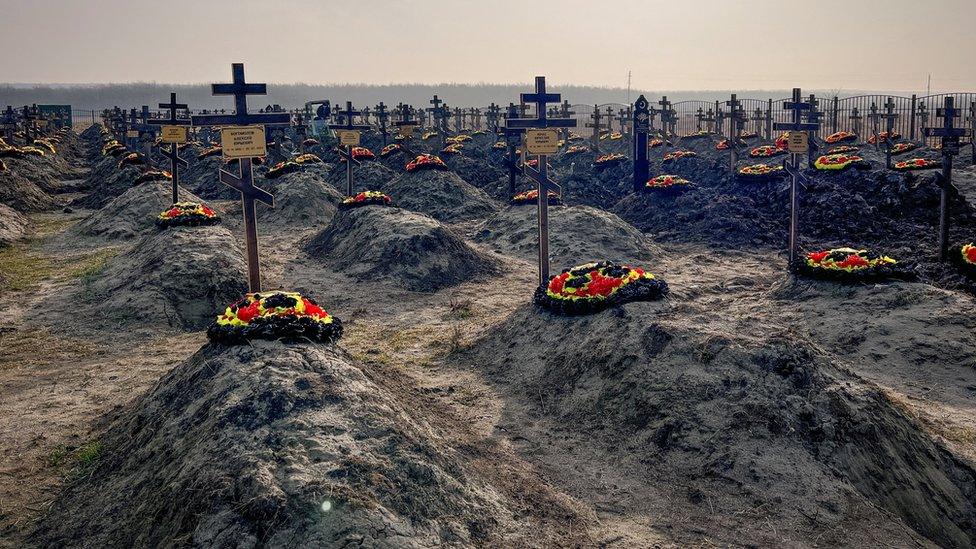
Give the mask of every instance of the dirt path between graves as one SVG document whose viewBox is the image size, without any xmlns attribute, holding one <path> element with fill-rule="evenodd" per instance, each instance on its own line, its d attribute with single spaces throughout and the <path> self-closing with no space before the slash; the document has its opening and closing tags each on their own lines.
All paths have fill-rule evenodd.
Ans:
<svg viewBox="0 0 976 549">
<path fill-rule="evenodd" d="M 317 292 L 348 325 L 341 345 L 378 375 L 379 381 L 471 460 L 475 468 L 507 494 L 520 494 L 541 522 L 553 525 L 552 540 L 612 540 L 611 546 L 665 546 L 675 543 L 675 532 L 682 532 L 682 545 L 710 546 L 713 534 L 676 503 L 670 516 L 647 516 L 640 501 L 655 495 L 633 478 L 640 463 L 608 464 L 608 454 L 568 435 L 545 416 L 546 396 L 528 402 L 487 381 L 477 367 L 458 365 L 449 358 L 492 329 L 530 298 L 534 266 L 509 258 L 506 275 L 431 294 L 414 294 L 383 285 L 356 284 L 337 275 L 328 290 Z M 55 504 L 60 485 L 72 481 L 99 450 L 97 440 L 107 417 L 150 387 L 167 370 L 196 351 L 206 341 L 202 333 L 181 334 L 147 327 L 110 335 L 85 330 L 87 310 L 60 320 L 64 326 L 39 326 L 31 322 L 31 312 L 43 307 L 46 299 L 73 285 L 83 284 L 86 274 L 97 268 L 98 249 L 72 252 L 48 247 L 52 235 L 65 230 L 85 213 L 35 215 L 36 232 L 20 251 L 37 269 L 36 280 L 23 289 L 3 291 L 0 305 L 7 313 L 0 322 L 0 499 L 0 546 L 16 547 L 33 519 Z M 784 327 L 825 340 L 825 348 L 869 382 L 881 385 L 931 432 L 957 452 L 973 460 L 976 437 L 976 373 L 957 346 L 971 342 L 971 325 L 960 322 L 943 334 L 945 311 L 972 311 L 972 298 L 919 285 L 898 285 L 898 291 L 840 290 L 825 298 L 812 296 L 797 303 L 777 297 L 788 286 L 782 258 L 675 245 L 651 269 L 666 275 L 674 290 L 674 316 L 682 323 L 723 334 L 757 338 Z M 305 232 L 291 231 L 263 239 L 262 247 L 276 252 L 264 267 L 270 288 L 294 283 L 288 262 Z M 880 533 L 898 522 L 874 507 L 860 510 L 858 529 Z M 777 534 L 760 509 L 743 510 L 743 519 L 769 532 L 755 538 L 776 542 Z M 945 368 L 922 368 L 939 352 L 946 356 Z M 845 310 L 853 292 L 858 293 L 860 310 Z M 861 342 L 850 339 L 859 329 L 866 334 Z M 932 350 L 919 355 L 918 346 L 931 345 Z M 239 231 L 232 216 L 228 223 L 236 235 Z M 229 211 L 236 202 L 218 204 Z"/>
</svg>

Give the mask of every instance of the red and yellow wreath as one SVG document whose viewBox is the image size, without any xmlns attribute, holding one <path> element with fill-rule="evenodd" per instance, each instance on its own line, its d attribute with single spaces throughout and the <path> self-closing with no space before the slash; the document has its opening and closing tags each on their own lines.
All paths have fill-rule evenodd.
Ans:
<svg viewBox="0 0 976 549">
<path fill-rule="evenodd" d="M 690 139 L 709 137 L 712 133 L 705 130 L 699 130 L 684 136 L 683 135 L 682 139 Z"/>
<path fill-rule="evenodd" d="M 52 140 L 51 139 L 47 139 L 41 138 L 43 139 L 35 139 L 33 143 L 36 147 L 38 145 L 45 149 L 52 154 L 56 154 L 56 149 Z"/>
<path fill-rule="evenodd" d="M 220 218 L 218 214 L 207 205 L 193 202 L 179 202 L 174 204 L 167 210 L 159 214 L 155 222 L 159 227 L 164 228 L 174 226 L 191 226 L 212 225 L 220 222 Z"/>
<path fill-rule="evenodd" d="M 890 257 L 852 248 L 838 248 L 822 251 L 811 252 L 801 259 L 795 269 L 799 274 L 820 279 L 855 281 L 896 276 L 905 278 L 908 273 L 897 270 L 897 261 Z"/>
<path fill-rule="evenodd" d="M 828 155 L 823 155 L 817 158 L 814 165 L 817 170 L 828 171 L 841 171 L 853 165 L 864 162 L 863 158 L 857 155 L 839 154 L 832 154 Z"/>
<path fill-rule="evenodd" d="M 439 134 L 438 133 L 434 131 L 429 131 L 431 132 L 426 132 L 422 134 L 422 140 L 428 140 L 431 138 L 435 137 Z"/>
<path fill-rule="evenodd" d="M 492 146 L 493 149 L 504 149 L 507 147 L 507 143 L 503 141 L 496 141 Z"/>
<path fill-rule="evenodd" d="M 382 157 L 386 157 L 396 152 L 402 152 L 402 147 L 398 144 L 394 143 L 385 146 L 381 149 L 380 156 Z"/>
<path fill-rule="evenodd" d="M 900 134 L 896 132 L 890 132 L 884 131 L 875 135 L 871 135 L 868 139 L 868 143 L 873 144 L 879 143 L 888 140 L 892 140 L 896 139 L 901 138 Z"/>
<path fill-rule="evenodd" d="M 830 148 L 827 152 L 828 155 L 839 154 L 845 154 L 856 153 L 860 151 L 859 147 L 855 146 L 842 145 Z"/>
<path fill-rule="evenodd" d="M 779 146 L 766 145 L 762 145 L 757 147 L 752 148 L 749 153 L 750 157 L 757 158 L 763 158 L 774 157 L 779 155 L 786 154 L 786 150 L 778 147 Z"/>
<path fill-rule="evenodd" d="M 537 289 L 534 299 L 536 304 L 555 313 L 569 315 L 594 313 L 612 306 L 635 301 L 649 301 L 663 298 L 669 292 L 667 283 L 654 277 L 654 275 L 641 269 L 605 261 L 590 263 L 565 270 L 561 273 L 550 278 L 548 284 Z"/>
<path fill-rule="evenodd" d="M 468 141 L 472 140 L 471 136 L 464 134 L 459 134 L 459 135 L 445 139 L 445 142 L 450 143 L 455 143 L 459 144 Z"/>
<path fill-rule="evenodd" d="M 447 170 L 448 166 L 437 156 L 430 154 L 421 154 L 407 164 L 405 168 L 407 172 L 411 172 L 428 169 Z"/>
<path fill-rule="evenodd" d="M 322 163 L 322 160 L 317 156 L 311 153 L 307 153 L 285 161 L 278 162 L 265 173 L 265 178 L 270 179 L 275 179 L 289 173 L 297 171 L 303 167 L 308 165 Z"/>
<path fill-rule="evenodd" d="M 197 159 L 200 160 L 210 157 L 216 156 L 222 154 L 222 147 L 218 145 L 219 146 L 213 146 L 206 148 L 199 153 L 198 152 Z"/>
<path fill-rule="evenodd" d="M 901 142 L 893 145 L 890 150 L 890 155 L 897 155 L 905 153 L 917 149 L 917 144 L 910 142 Z"/>
<path fill-rule="evenodd" d="M 728 150 L 730 147 L 730 143 L 728 139 L 724 139 L 720 141 L 715 145 L 716 150 Z"/>
<path fill-rule="evenodd" d="M 209 328 L 207 334 L 211 341 L 224 344 L 241 344 L 253 339 L 261 339 L 295 341 L 310 341 L 324 343 L 335 343 L 342 335 L 342 322 L 328 313 L 313 300 L 296 292 L 276 292 L 251 293 L 228 307 Z"/>
<path fill-rule="evenodd" d="M 920 158 L 913 158 L 913 159 L 897 162 L 893 165 L 893 169 L 900 171 L 907 171 L 933 169 L 941 168 L 941 162 L 936 160 L 932 160 Z"/>
<path fill-rule="evenodd" d="M 787 132 L 782 134 L 775 140 L 774 145 L 777 149 L 784 149 L 784 150 L 788 148 L 789 132 Z"/>
<path fill-rule="evenodd" d="M 123 157 L 117 164 L 117 168 L 121 168 L 125 166 L 130 166 L 145 165 L 145 159 L 143 155 L 139 153 L 131 152 Z"/>
<path fill-rule="evenodd" d="M 538 201 L 539 193 L 537 189 L 517 193 L 511 200 L 511 204 L 516 205 L 536 204 Z M 548 204 L 557 206 L 560 202 L 560 196 L 552 190 L 547 191 Z"/>
<path fill-rule="evenodd" d="M 656 191 L 668 191 L 673 192 L 686 190 L 690 185 L 690 181 L 676 175 L 660 175 L 648 180 L 645 185 L 645 190 Z"/>
<path fill-rule="evenodd" d="M 746 166 L 739 169 L 738 174 L 745 177 L 752 178 L 757 178 L 774 177 L 784 174 L 784 167 L 780 165 L 771 165 L 762 163 L 753 165 Z"/>
<path fill-rule="evenodd" d="M 685 150 L 678 150 L 665 154 L 663 158 L 663 162 L 671 162 L 679 160 L 685 158 L 697 157 L 698 156 L 696 152 Z"/>
<path fill-rule="evenodd" d="M 134 182 L 134 184 L 139 184 L 152 181 L 168 181 L 172 180 L 172 175 L 169 171 L 157 169 L 150 169 L 143 172 Z"/>
<path fill-rule="evenodd" d="M 584 153 L 588 151 L 587 147 L 579 145 L 573 145 L 566 149 L 565 154 L 568 155 L 574 155 Z"/>
<path fill-rule="evenodd" d="M 653 138 L 655 139 L 651 139 L 648 143 L 648 148 L 653 148 L 664 145 L 664 140 L 659 138 Z"/>
<path fill-rule="evenodd" d="M 957 248 L 949 255 L 952 260 L 966 276 L 972 279 L 976 279 L 976 245 L 969 243 Z"/>
<path fill-rule="evenodd" d="M 441 154 L 446 154 L 457 155 L 461 154 L 464 147 L 461 143 L 454 143 L 447 146 L 441 150 Z"/>
<path fill-rule="evenodd" d="M 847 131 L 840 131 L 834 133 L 827 136 L 824 140 L 827 144 L 833 144 L 850 141 L 854 141 L 857 139 L 857 135 L 855 133 Z"/>
<path fill-rule="evenodd" d="M 392 198 L 381 191 L 363 191 L 351 197 L 346 197 L 340 205 L 340 209 L 349 209 L 358 207 L 374 205 L 381 206 L 393 206 Z"/>
<path fill-rule="evenodd" d="M 617 153 L 610 153 L 598 156 L 594 162 L 594 166 L 602 168 L 608 167 L 625 161 L 627 157 L 625 155 Z"/>
<path fill-rule="evenodd" d="M 313 138 L 307 138 L 303 140 L 301 144 L 306 147 L 310 147 L 314 146 L 319 145 L 319 141 Z"/>
<path fill-rule="evenodd" d="M 352 147 L 351 151 L 351 155 L 353 159 L 358 160 L 371 160 L 375 159 L 375 154 L 369 149 L 365 147 Z"/>
</svg>

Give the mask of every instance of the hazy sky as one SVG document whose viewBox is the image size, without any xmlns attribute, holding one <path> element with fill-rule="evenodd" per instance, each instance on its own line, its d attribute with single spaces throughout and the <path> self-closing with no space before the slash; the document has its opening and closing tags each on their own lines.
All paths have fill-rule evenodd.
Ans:
<svg viewBox="0 0 976 549">
<path fill-rule="evenodd" d="M 458 82 L 529 82 L 535 74 L 546 74 L 550 81 L 626 87 L 627 71 L 632 70 L 635 89 L 755 89 L 786 88 L 924 90 L 927 74 L 932 73 L 933 91 L 976 89 L 976 31 L 976 0 L 811 0 L 803 1 L 731 0 L 605 1 L 550 0 L 279 0 L 0 0 L 0 82 L 68 83 L 150 81 L 173 83 L 226 81 L 233 61 L 245 61 L 248 78 L 256 81 L 325 83 Z"/>
</svg>

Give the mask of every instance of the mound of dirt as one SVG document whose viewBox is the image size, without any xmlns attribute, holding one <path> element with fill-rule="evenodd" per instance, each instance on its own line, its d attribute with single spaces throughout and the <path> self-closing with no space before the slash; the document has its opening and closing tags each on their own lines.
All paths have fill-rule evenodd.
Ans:
<svg viewBox="0 0 976 549">
<path fill-rule="evenodd" d="M 397 173 L 379 161 L 364 161 L 358 166 L 354 166 L 353 175 L 353 192 L 360 192 L 366 190 L 380 190 L 391 181 L 397 177 Z M 327 178 L 327 182 L 342 193 L 346 193 L 346 166 L 341 162 L 330 166 Z"/>
<path fill-rule="evenodd" d="M 484 192 L 461 179 L 458 175 L 447 171 L 424 170 L 419 172 L 405 173 L 388 183 L 380 189 L 390 195 L 396 204 L 405 208 L 426 214 L 438 220 L 453 222 L 485 217 L 497 211 L 498 207 Z"/>
<path fill-rule="evenodd" d="M 247 291 L 245 261 L 234 238 L 226 228 L 219 226 L 175 227 L 147 236 L 132 249 L 108 261 L 103 269 L 92 278 L 86 289 L 89 298 L 98 301 L 101 314 L 108 320 L 169 325 L 191 330 L 205 328 L 229 304 L 238 299 Z"/>
<path fill-rule="evenodd" d="M 172 205 L 172 185 L 168 182 L 155 181 L 141 184 L 128 190 L 70 229 L 72 233 L 87 236 L 96 236 L 111 239 L 128 239 L 155 230 L 155 221 L 158 215 Z M 180 188 L 180 201 L 200 202 L 199 198 Z"/>
<path fill-rule="evenodd" d="M 5 171 L 0 171 L 0 203 L 9 206 L 15 210 L 26 213 L 43 211 L 55 208 L 59 203 L 56 199 L 45 192 L 35 183 L 12 166 L 12 160 L 7 159 L 9 169 Z"/>
<path fill-rule="evenodd" d="M 633 263 L 639 265 L 650 259 L 660 257 L 661 252 L 650 240 L 633 227 L 614 215 L 588 206 L 549 206 L 550 256 L 554 271 L 595 260 L 610 260 L 620 263 Z M 485 244 L 497 252 L 535 261 L 538 256 L 538 224 L 536 206 L 525 205 L 508 207 L 479 226 L 474 238 L 477 242 Z"/>
<path fill-rule="evenodd" d="M 505 175 L 506 171 L 500 167 L 494 165 L 484 160 L 472 158 L 463 154 L 461 155 L 446 155 L 442 158 L 450 168 L 452 172 L 456 173 L 460 178 L 474 186 L 487 191 L 486 187 L 490 188 L 492 184 L 500 178 Z"/>
<path fill-rule="evenodd" d="M 330 222 L 344 196 L 330 185 L 324 182 L 319 172 L 311 170 L 304 170 L 282 176 L 276 179 L 262 181 L 261 187 L 274 195 L 275 207 L 271 208 L 259 203 L 257 207 L 260 221 L 267 223 L 289 225 L 323 225 Z"/>
<path fill-rule="evenodd" d="M 828 546 L 851 539 L 824 540 L 824 533 L 837 528 L 842 536 L 852 535 L 845 525 L 857 521 L 857 536 L 872 536 L 885 529 L 901 538 L 885 540 L 891 546 L 913 545 L 916 541 L 898 521 L 874 512 L 868 521 L 858 521 L 858 514 L 878 506 L 942 546 L 967 547 L 976 542 L 976 473 L 929 436 L 882 393 L 829 360 L 823 352 L 788 335 L 772 334 L 760 340 L 719 334 L 667 318 L 668 303 L 632 303 L 618 309 L 583 318 L 554 317 L 525 306 L 461 357 L 465 364 L 480 364 L 504 390 L 540 408 L 539 413 L 562 426 L 570 436 L 596 443 L 610 454 L 606 472 L 630 462 L 636 485 L 614 505 L 625 506 L 640 493 L 642 513 L 686 513 L 721 545 L 752 540 L 758 545 L 769 545 L 769 532 L 744 526 L 731 532 L 721 524 L 740 524 L 742 514 L 759 507 L 779 532 L 779 545 L 808 545 L 816 539 Z M 646 495 L 651 487 L 665 492 L 657 503 Z"/>
<path fill-rule="evenodd" d="M 0 204 L 0 247 L 11 244 L 13 242 L 19 240 L 25 236 L 29 225 L 28 219 L 17 211 L 10 207 L 4 204 Z"/>
<path fill-rule="evenodd" d="M 517 540 L 536 546 L 499 493 L 468 471 L 466 460 L 431 434 L 431 426 L 413 416 L 393 394 L 343 352 L 323 346 L 257 341 L 248 346 L 228 347 L 208 345 L 164 376 L 150 392 L 119 414 L 101 441 L 101 458 L 81 480 L 72 484 L 36 527 L 33 539 L 41 545 L 63 547 L 155 547 L 178 543 L 199 547 L 398 547 L 413 548 L 495 546 Z"/>
<path fill-rule="evenodd" d="M 73 201 L 71 206 L 93 209 L 99 209 L 131 188 L 141 172 L 140 168 L 128 165 L 120 169 L 117 166 L 119 159 L 109 156 L 94 163 L 86 181 L 86 186 L 89 190 L 88 194 Z"/>
<path fill-rule="evenodd" d="M 394 281 L 411 291 L 431 292 L 495 272 L 495 261 L 469 246 L 460 236 L 430 217 L 398 208 L 382 207 L 361 207 L 337 213 L 330 226 L 310 239 L 303 249 L 315 258 L 328 263 L 333 269 L 350 274 L 360 280 L 384 278 Z"/>
<path fill-rule="evenodd" d="M 216 200 L 220 199 L 231 200 L 240 198 L 240 193 L 219 181 L 219 171 L 223 164 L 221 155 L 208 157 L 198 161 L 195 156 L 186 155 L 189 161 L 189 167 L 181 176 L 181 182 L 196 195 L 207 200 Z"/>
</svg>

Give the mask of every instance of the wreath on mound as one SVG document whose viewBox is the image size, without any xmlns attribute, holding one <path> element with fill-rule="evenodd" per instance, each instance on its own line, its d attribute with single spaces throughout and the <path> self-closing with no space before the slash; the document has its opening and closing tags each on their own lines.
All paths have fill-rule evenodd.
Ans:
<svg viewBox="0 0 976 549">
<path fill-rule="evenodd" d="M 976 279 L 976 246 L 971 242 L 960 247 L 954 248 L 950 253 L 950 259 L 960 270 L 964 275 L 971 279 Z"/>
<path fill-rule="evenodd" d="M 811 252 L 797 262 L 794 271 L 799 275 L 826 280 L 857 282 L 894 278 L 903 279 L 911 279 L 911 273 L 901 268 L 896 260 L 887 256 L 871 253 L 866 250 L 859 250 L 851 248 L 838 248 L 822 251 Z"/>
<path fill-rule="evenodd" d="M 517 193 L 511 200 L 511 205 L 526 205 L 537 204 L 539 195 L 539 191 L 536 189 L 535 189 Z M 561 203 L 560 196 L 553 191 L 547 191 L 548 205 L 558 205 Z"/>
<path fill-rule="evenodd" d="M 619 132 L 612 132 L 608 134 L 608 138 L 613 141 L 617 140 L 621 140 L 624 136 Z"/>
<path fill-rule="evenodd" d="M 616 165 L 628 159 L 625 155 L 617 153 L 610 153 L 608 154 L 602 155 L 596 158 L 593 166 L 599 169 L 604 169 L 614 165 Z"/>
<path fill-rule="evenodd" d="M 301 144 L 306 147 L 309 147 L 319 145 L 319 141 L 313 138 L 308 138 L 303 140 Z"/>
<path fill-rule="evenodd" d="M 645 185 L 645 190 L 653 192 L 657 194 L 678 194 L 690 188 L 691 182 L 676 175 L 659 175 L 647 181 Z"/>
<path fill-rule="evenodd" d="M 860 149 L 856 146 L 843 145 L 839 146 L 833 147 L 827 150 L 827 155 L 842 154 L 857 153 Z"/>
<path fill-rule="evenodd" d="M 147 182 L 154 181 L 172 181 L 172 175 L 169 171 L 156 169 L 152 169 L 145 171 L 133 181 L 136 185 Z"/>
<path fill-rule="evenodd" d="M 127 154 L 118 162 L 117 167 L 122 168 L 125 166 L 134 166 L 141 165 L 145 164 L 145 159 L 143 155 L 139 153 L 131 152 Z"/>
<path fill-rule="evenodd" d="M 206 148 L 199 153 L 198 152 L 197 159 L 200 160 L 210 157 L 220 155 L 222 154 L 222 147 L 218 145 L 219 146 L 213 146 Z"/>
<path fill-rule="evenodd" d="M 176 226 L 195 226 L 214 225 L 220 222 L 220 216 L 213 210 L 204 204 L 192 202 L 179 202 L 172 205 L 171 208 L 159 214 L 155 222 L 161 228 L 166 228 Z"/>
<path fill-rule="evenodd" d="M 579 145 L 572 145 L 565 151 L 565 155 L 574 155 L 584 153 L 588 151 L 587 147 Z"/>
<path fill-rule="evenodd" d="M 311 164 L 322 163 L 322 160 L 317 156 L 311 153 L 307 153 L 298 156 L 293 159 L 288 160 L 277 163 L 269 169 L 265 175 L 265 179 L 275 179 L 289 173 L 295 172 L 305 166 Z"/>
<path fill-rule="evenodd" d="M 689 158 L 698 156 L 696 152 L 685 150 L 679 150 L 669 153 L 665 154 L 663 158 L 663 162 L 671 162 L 679 160 L 683 158 Z"/>
<path fill-rule="evenodd" d="M 655 278 L 654 275 L 641 269 L 606 261 L 590 263 L 565 270 L 561 273 L 550 278 L 549 283 L 544 287 L 540 286 L 535 292 L 534 301 L 537 305 L 557 314 L 572 315 L 591 314 L 613 306 L 635 301 L 649 301 L 661 299 L 668 294 L 668 286 L 666 282 Z"/>
<path fill-rule="evenodd" d="M 850 154 L 830 154 L 818 157 L 814 164 L 815 169 L 823 171 L 842 171 L 852 166 L 863 169 L 871 167 L 861 156 Z"/>
<path fill-rule="evenodd" d="M 352 148 L 350 153 L 353 159 L 358 160 L 375 160 L 375 155 L 369 148 L 357 146 Z"/>
<path fill-rule="evenodd" d="M 754 158 L 766 158 L 786 154 L 786 150 L 777 146 L 771 145 L 761 145 L 750 150 L 749 155 Z"/>
<path fill-rule="evenodd" d="M 425 132 L 422 136 L 422 140 L 428 140 L 438 135 L 438 133 L 436 132 Z"/>
<path fill-rule="evenodd" d="M 33 143 L 35 145 L 39 145 L 45 149 L 52 154 L 56 154 L 56 149 L 53 143 L 50 139 L 35 139 Z"/>
<path fill-rule="evenodd" d="M 905 153 L 917 149 L 917 144 L 910 142 L 900 142 L 892 146 L 890 150 L 890 155 L 897 155 Z"/>
<path fill-rule="evenodd" d="M 739 169 L 738 174 L 744 177 L 754 179 L 760 179 L 773 178 L 781 176 L 785 173 L 785 171 L 782 165 L 758 164 L 746 166 Z"/>
<path fill-rule="evenodd" d="M 568 137 L 568 141 L 572 142 L 576 142 L 584 140 L 582 136 L 574 132 L 571 132 Z"/>
<path fill-rule="evenodd" d="M 708 137 L 712 133 L 705 130 L 699 130 L 695 132 L 684 136 L 683 135 L 682 139 L 694 139 Z"/>
<path fill-rule="evenodd" d="M 473 139 L 469 135 L 463 134 L 458 135 L 444 140 L 449 143 L 453 143 L 458 144 L 462 143 L 466 141 L 470 141 Z"/>
<path fill-rule="evenodd" d="M 722 139 L 722 140 L 717 143 L 716 142 L 715 149 L 718 150 L 727 150 L 730 148 L 730 144 L 729 139 Z"/>
<path fill-rule="evenodd" d="M 443 149 L 441 151 L 442 154 L 447 154 L 458 155 L 462 153 L 463 145 L 459 143 L 454 143 L 447 146 Z"/>
<path fill-rule="evenodd" d="M 27 146 L 23 147 L 8 146 L 0 148 L 0 158 L 23 158 L 29 155 L 44 156 L 44 151 L 35 147 L 31 147 Z"/>
<path fill-rule="evenodd" d="M 449 170 L 448 166 L 437 156 L 430 154 L 420 154 L 413 160 L 408 163 L 405 168 L 407 172 L 411 172 L 430 169 L 441 170 Z"/>
<path fill-rule="evenodd" d="M 503 141 L 498 141 L 494 143 L 493 142 L 492 148 L 495 149 L 504 149 L 507 147 L 507 143 Z"/>
<path fill-rule="evenodd" d="M 889 140 L 901 138 L 901 134 L 894 132 L 890 132 L 884 131 L 875 135 L 871 135 L 868 139 L 868 144 L 875 144 Z"/>
<path fill-rule="evenodd" d="M 744 132 L 738 136 L 741 139 L 750 139 L 757 138 L 759 137 L 758 133 L 754 132 Z"/>
<path fill-rule="evenodd" d="M 249 340 L 259 339 L 295 341 L 306 340 L 323 343 L 335 343 L 341 336 L 343 328 L 340 320 L 329 314 L 313 300 L 295 292 L 265 292 L 248 294 L 242 299 L 229 306 L 208 329 L 207 335 L 212 342 L 230 345 L 245 343 Z"/>
<path fill-rule="evenodd" d="M 941 167 L 941 162 L 936 160 L 932 160 L 920 158 L 913 158 L 913 159 L 897 162 L 893 165 L 893 169 L 900 171 L 908 171 L 932 169 L 936 169 Z"/>
<path fill-rule="evenodd" d="M 351 209 L 359 207 L 374 205 L 381 206 L 393 206 L 392 198 L 381 191 L 363 191 L 351 197 L 345 198 L 339 205 L 339 209 Z"/>
<path fill-rule="evenodd" d="M 829 144 L 833 144 L 845 142 L 854 141 L 857 139 L 857 135 L 855 133 L 847 131 L 840 131 L 829 135 L 824 139 L 825 143 Z"/>
<path fill-rule="evenodd" d="M 380 157 L 386 157 L 396 152 L 402 152 L 402 147 L 398 144 L 394 143 L 385 146 L 381 149 L 380 153 Z"/>
<path fill-rule="evenodd" d="M 788 147 L 789 131 L 780 135 L 774 142 L 774 146 L 779 149 L 787 149 Z"/>
<path fill-rule="evenodd" d="M 665 141 L 663 139 L 657 138 L 653 138 L 655 139 L 651 139 L 648 143 L 648 148 L 653 148 L 664 145 Z"/>
</svg>

